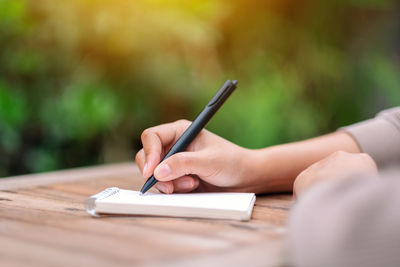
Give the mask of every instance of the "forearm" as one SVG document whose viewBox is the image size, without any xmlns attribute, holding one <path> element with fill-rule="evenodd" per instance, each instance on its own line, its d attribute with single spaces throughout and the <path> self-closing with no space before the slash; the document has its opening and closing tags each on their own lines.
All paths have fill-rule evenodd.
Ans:
<svg viewBox="0 0 400 267">
<path fill-rule="evenodd" d="M 294 181 L 297 175 L 312 164 L 322 159 L 335 152 L 340 150 L 352 153 L 359 153 L 360 150 L 357 144 L 351 136 L 344 132 L 339 131 L 334 133 L 302 141 L 270 147 L 258 150 L 253 150 L 252 163 L 253 175 L 256 175 L 263 192 L 273 192 L 292 191 Z"/>
</svg>

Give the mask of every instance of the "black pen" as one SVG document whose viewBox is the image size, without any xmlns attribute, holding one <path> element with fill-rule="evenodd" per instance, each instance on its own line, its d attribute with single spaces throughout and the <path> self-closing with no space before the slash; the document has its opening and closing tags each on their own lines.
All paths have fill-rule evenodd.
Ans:
<svg viewBox="0 0 400 267">
<path fill-rule="evenodd" d="M 191 124 L 188 128 L 176 142 L 171 148 L 161 162 L 174 154 L 184 151 L 188 146 L 205 126 L 212 117 L 236 88 L 237 82 L 236 80 L 232 81 L 231 80 L 227 80 L 205 107 L 202 111 Z M 142 195 L 158 182 L 157 181 L 153 174 L 145 183 L 141 190 Z"/>
</svg>

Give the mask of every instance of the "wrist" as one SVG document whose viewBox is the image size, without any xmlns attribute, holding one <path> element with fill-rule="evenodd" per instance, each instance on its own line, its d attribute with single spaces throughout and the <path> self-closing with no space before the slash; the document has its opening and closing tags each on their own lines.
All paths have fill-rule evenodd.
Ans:
<svg viewBox="0 0 400 267">
<path fill-rule="evenodd" d="M 353 153 L 359 152 L 359 148 L 355 142 L 348 134 L 341 132 L 336 132 L 327 135 L 298 142 L 291 143 L 273 146 L 264 149 L 254 150 L 252 154 L 254 174 L 260 186 L 265 193 L 276 192 L 283 192 L 292 191 L 294 182 L 298 175 L 312 164 L 326 157 L 332 153 L 341 150 Z"/>
<path fill-rule="evenodd" d="M 255 168 L 259 170 L 257 179 L 259 180 L 262 185 L 263 191 L 265 193 L 284 192 L 291 192 L 293 187 L 294 181 L 298 173 L 297 169 L 296 162 L 292 162 L 288 156 L 284 145 L 277 145 L 279 146 L 274 146 L 263 149 L 255 150 L 255 157 L 259 159 L 255 163 Z"/>
<path fill-rule="evenodd" d="M 292 191 L 294 180 L 296 176 L 292 177 L 293 175 L 290 171 L 290 165 L 286 159 L 285 161 L 284 153 L 280 150 L 279 146 L 262 149 L 245 149 L 243 155 L 243 164 L 245 172 L 243 176 L 246 183 L 244 186 L 250 191 L 257 193 L 264 193 L 285 192 Z"/>
<path fill-rule="evenodd" d="M 326 157 L 332 153 L 341 150 L 353 153 L 359 152 L 359 148 L 355 142 L 348 134 L 341 132 L 335 132 L 335 133 L 298 142 L 284 144 L 256 150 L 246 149 L 244 160 L 247 162 L 243 165 L 246 173 L 243 174 L 247 181 L 246 186 L 255 192 L 261 193 L 284 192 L 292 191 L 294 182 L 297 176 L 312 164 Z"/>
</svg>

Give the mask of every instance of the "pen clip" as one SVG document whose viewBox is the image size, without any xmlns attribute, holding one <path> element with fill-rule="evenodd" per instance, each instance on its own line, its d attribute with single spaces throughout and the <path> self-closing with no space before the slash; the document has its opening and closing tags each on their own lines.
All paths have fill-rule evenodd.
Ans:
<svg viewBox="0 0 400 267">
<path fill-rule="evenodd" d="M 213 97 L 209 102 L 209 103 L 206 105 L 210 107 L 218 103 L 220 103 L 222 104 L 229 96 L 234 90 L 236 87 L 237 82 L 236 80 L 232 81 L 231 80 L 227 80 L 224 84 Z"/>
</svg>

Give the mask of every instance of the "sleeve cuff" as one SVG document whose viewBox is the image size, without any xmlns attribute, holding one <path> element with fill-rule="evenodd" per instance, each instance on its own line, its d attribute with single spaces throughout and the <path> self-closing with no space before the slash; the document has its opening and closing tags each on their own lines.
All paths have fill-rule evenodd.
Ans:
<svg viewBox="0 0 400 267">
<path fill-rule="evenodd" d="M 380 168 L 385 167 L 389 165 L 400 164 L 400 131 L 397 126 L 382 116 L 378 116 L 378 117 L 338 129 L 345 131 L 353 137 L 358 144 L 362 152 L 370 155 L 375 161 Z"/>
</svg>

